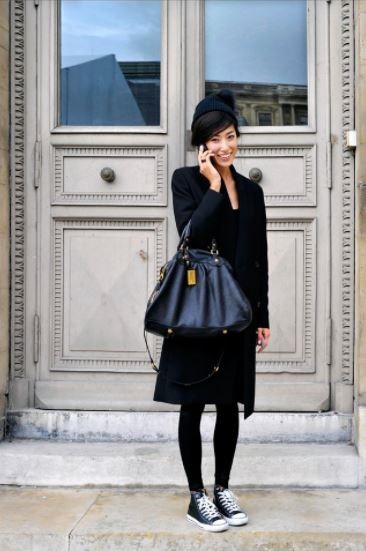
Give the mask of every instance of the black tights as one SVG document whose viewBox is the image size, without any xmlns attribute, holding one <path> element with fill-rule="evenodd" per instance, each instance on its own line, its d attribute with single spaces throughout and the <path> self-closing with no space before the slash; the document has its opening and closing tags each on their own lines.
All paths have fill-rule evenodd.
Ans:
<svg viewBox="0 0 366 551">
<path fill-rule="evenodd" d="M 190 491 L 204 488 L 201 469 L 202 451 L 202 445 L 200 429 L 200 423 L 205 404 L 191 404 L 189 405 L 181 405 L 178 429 L 179 446 L 183 464 L 187 477 Z M 238 405 L 236 402 L 232 404 L 216 404 L 216 421 L 213 440 L 215 457 L 215 483 L 228 488 L 229 478 L 235 452 L 238 437 L 239 423 Z"/>
</svg>

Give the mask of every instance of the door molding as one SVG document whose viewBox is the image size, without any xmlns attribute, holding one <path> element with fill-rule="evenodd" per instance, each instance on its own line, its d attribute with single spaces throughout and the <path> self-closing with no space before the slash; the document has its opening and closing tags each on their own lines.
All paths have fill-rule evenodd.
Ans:
<svg viewBox="0 0 366 551">
<path fill-rule="evenodd" d="M 346 145 L 346 132 L 354 129 L 354 88 L 353 84 L 354 70 L 354 40 L 353 17 L 353 0 L 342 0 L 341 14 L 342 24 L 342 147 L 343 151 L 342 156 L 342 357 L 341 364 L 342 384 L 353 385 L 353 352 L 354 318 L 354 242 L 355 235 L 354 220 L 354 154 Z"/>
<path fill-rule="evenodd" d="M 25 0 L 16 0 L 10 3 L 10 28 L 11 62 L 10 66 L 11 76 L 10 92 L 11 104 L 10 108 L 11 134 L 11 282 L 11 373 L 13 378 L 25 378 L 25 372 L 25 177 L 25 88 L 24 84 L 25 64 L 25 51 L 24 47 L 25 35 Z"/>
</svg>

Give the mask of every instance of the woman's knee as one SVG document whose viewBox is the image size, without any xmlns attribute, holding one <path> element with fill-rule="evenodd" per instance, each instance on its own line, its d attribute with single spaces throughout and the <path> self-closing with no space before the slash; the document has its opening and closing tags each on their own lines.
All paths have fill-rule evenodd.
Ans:
<svg viewBox="0 0 366 551">
<path fill-rule="evenodd" d="M 200 418 L 205 407 L 205 404 L 198 403 L 195 403 L 191 404 L 182 404 L 181 406 L 180 413 L 181 417 L 190 418 Z"/>
</svg>

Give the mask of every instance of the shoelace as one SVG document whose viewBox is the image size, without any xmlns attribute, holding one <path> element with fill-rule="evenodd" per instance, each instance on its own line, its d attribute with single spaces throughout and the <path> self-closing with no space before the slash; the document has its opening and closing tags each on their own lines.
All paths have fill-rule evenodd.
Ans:
<svg viewBox="0 0 366 551">
<path fill-rule="evenodd" d="M 241 511 L 238 505 L 235 500 L 235 498 L 232 492 L 228 489 L 225 489 L 221 491 L 216 492 L 221 505 L 227 509 L 229 513 L 237 512 Z"/>
<path fill-rule="evenodd" d="M 207 495 L 203 494 L 203 495 L 197 498 L 197 501 L 198 507 L 200 511 L 203 515 L 207 517 L 208 520 L 212 520 L 214 517 L 218 517 L 220 516 L 216 507 L 210 500 Z"/>
</svg>

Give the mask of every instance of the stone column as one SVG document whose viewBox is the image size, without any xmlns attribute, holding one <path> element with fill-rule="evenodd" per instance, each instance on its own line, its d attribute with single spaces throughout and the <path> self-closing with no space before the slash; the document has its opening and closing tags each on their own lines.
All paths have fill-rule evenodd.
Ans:
<svg viewBox="0 0 366 551">
<path fill-rule="evenodd" d="M 9 250 L 10 244 L 9 233 L 9 163 L 8 159 L 9 151 L 9 38 L 9 0 L 0 0 L 0 7 L 0 439 L 4 437 L 5 411 L 7 403 L 7 396 L 9 365 L 9 270 Z"/>
<path fill-rule="evenodd" d="M 366 483 L 366 0 L 356 0 L 355 5 L 355 60 L 356 64 L 355 85 L 356 98 L 355 115 L 355 125 L 357 132 L 357 145 L 355 159 L 356 166 L 355 193 L 355 275 L 355 400 L 356 444 L 358 448 L 363 469 L 363 482 Z"/>
</svg>

